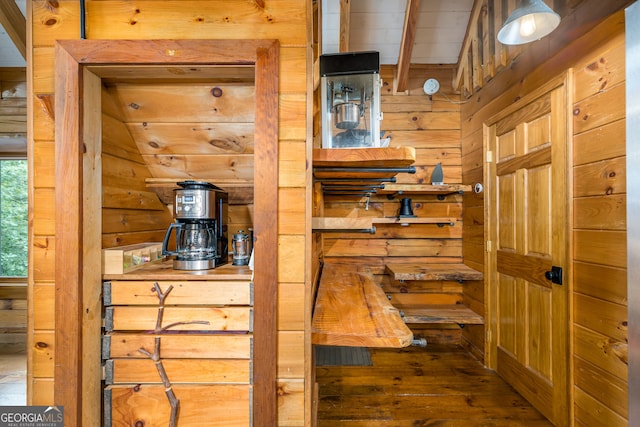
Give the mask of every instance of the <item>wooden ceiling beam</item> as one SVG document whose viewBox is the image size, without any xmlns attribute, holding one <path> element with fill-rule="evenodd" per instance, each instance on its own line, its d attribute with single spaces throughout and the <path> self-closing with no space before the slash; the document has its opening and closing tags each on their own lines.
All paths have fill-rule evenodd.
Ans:
<svg viewBox="0 0 640 427">
<path fill-rule="evenodd" d="M 0 4 L 0 23 L 24 59 L 26 60 L 26 20 L 22 13 L 14 1 L 2 1 Z"/>
<path fill-rule="evenodd" d="M 396 66 L 395 92 L 404 92 L 407 88 L 412 52 L 414 43 L 419 10 L 420 0 L 407 0 L 404 25 L 400 47 L 397 68 Z"/>
<path fill-rule="evenodd" d="M 340 11 L 339 34 L 339 52 L 349 52 L 349 42 L 350 20 L 350 0 L 340 0 Z"/>
</svg>

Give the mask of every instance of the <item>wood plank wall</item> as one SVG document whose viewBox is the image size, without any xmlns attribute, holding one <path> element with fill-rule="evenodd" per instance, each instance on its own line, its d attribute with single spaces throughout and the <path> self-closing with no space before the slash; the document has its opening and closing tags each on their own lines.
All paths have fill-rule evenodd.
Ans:
<svg viewBox="0 0 640 427">
<path fill-rule="evenodd" d="M 571 381 L 575 425 L 596 426 L 627 425 L 627 326 L 625 139 L 624 13 L 617 12 L 605 19 L 601 16 L 592 16 L 603 12 L 601 3 L 595 5 L 584 2 L 575 13 L 580 17 L 590 16 L 595 28 L 586 28 L 570 19 L 569 24 L 582 28 L 583 33 L 570 32 L 572 41 L 557 52 L 554 47 L 569 34 L 561 28 L 546 41 L 542 41 L 519 51 L 516 61 L 523 66 L 497 75 L 474 94 L 462 109 L 463 183 L 468 184 L 482 182 L 484 169 L 482 124 L 485 120 L 546 81 L 570 68 L 575 69 L 573 117 L 573 162 L 572 229 L 573 249 L 572 253 L 573 287 L 572 361 L 573 373 Z M 482 212 L 483 201 L 481 195 L 464 195 L 464 209 L 463 251 L 465 262 L 481 266 L 484 259 L 484 216 Z M 620 9 L 621 5 L 608 4 L 612 13 Z M 479 344 L 470 338 L 470 345 Z"/>
<path fill-rule="evenodd" d="M 412 304 L 456 304 L 462 302 L 463 286 L 456 282 L 414 282 L 401 284 L 391 281 L 384 271 L 385 261 L 432 263 L 462 261 L 462 195 L 455 194 L 439 200 L 435 194 L 411 195 L 414 214 L 422 218 L 447 217 L 456 219 L 454 226 L 431 224 L 412 224 L 406 227 L 398 224 L 376 224 L 376 234 L 350 233 L 323 233 L 323 255 L 325 259 L 340 259 L 369 266 L 386 293 L 391 296 L 391 303 Z M 452 81 L 455 71 L 454 66 L 415 66 L 411 67 L 407 92 L 393 93 L 394 67 L 382 65 L 381 70 L 383 85 L 381 92 L 381 109 L 383 117 L 380 129 L 391 135 L 390 146 L 411 146 L 416 148 L 416 174 L 399 173 L 396 177 L 399 184 L 430 184 L 432 172 L 438 163 L 442 164 L 445 184 L 460 184 L 462 167 L 460 140 L 460 112 L 459 97 L 448 83 Z M 373 196 L 368 206 L 364 197 L 325 195 L 323 206 L 325 217 L 392 217 L 398 215 L 401 196 L 390 199 L 385 195 Z M 410 325 L 416 336 L 426 337 L 429 342 L 460 342 L 460 327 L 453 327 L 421 325 Z M 442 83 L 440 92 L 430 97 L 424 94 L 423 85 L 427 78 L 436 78 Z"/>
<path fill-rule="evenodd" d="M 0 68 L 0 156 L 26 156 L 27 110 L 26 69 L 24 68 Z"/>
<path fill-rule="evenodd" d="M 150 0 L 134 3 L 122 0 L 87 0 L 86 5 L 86 35 L 88 39 L 253 39 L 278 39 L 280 43 L 279 184 L 278 227 L 279 240 L 278 251 L 278 322 L 277 389 L 279 426 L 302 426 L 311 423 L 309 389 L 305 379 L 305 361 L 310 345 L 304 331 L 309 315 L 305 309 L 306 275 L 306 244 L 308 197 L 310 185 L 306 166 L 309 153 L 307 149 L 307 73 L 309 4 L 301 0 L 276 0 L 239 2 Z M 55 182 L 53 94 L 54 78 L 53 46 L 56 39 L 80 39 L 80 18 L 79 1 L 73 0 L 28 2 L 28 32 L 32 43 L 28 50 L 29 114 L 31 130 L 28 143 L 32 159 L 30 208 L 32 217 L 29 283 L 31 299 L 29 333 L 28 403 L 36 405 L 53 404 L 54 376 L 54 306 L 55 188 L 65 184 Z M 131 221 L 124 229 L 113 221 L 123 212 L 115 212 L 105 217 L 105 246 L 130 242 L 129 238 L 142 231 L 135 240 L 146 234 Z M 117 195 L 125 186 L 104 194 L 120 209 Z M 105 162 L 120 163 L 123 156 L 105 152 Z M 103 119 L 118 125 L 118 113 L 104 114 Z M 134 152 L 131 165 L 142 165 Z M 116 134 L 124 129 L 111 129 Z"/>
<path fill-rule="evenodd" d="M 2 352 L 7 351 L 15 351 L 20 350 L 24 352 L 27 340 L 26 338 L 27 324 L 27 288 L 24 284 L 14 283 L 0 283 L 0 347 L 2 347 Z"/>
<path fill-rule="evenodd" d="M 102 232 L 103 238 L 102 247 L 107 248 L 138 243 L 162 241 L 165 231 L 172 219 L 172 214 L 160 200 L 157 194 L 147 188 L 145 178 L 153 177 L 122 117 L 122 109 L 107 90 L 103 88 L 102 95 L 102 205 Z"/>
<path fill-rule="evenodd" d="M 573 346 L 575 415 L 576 425 L 627 426 L 627 367 L 627 266 L 626 212 L 625 63 L 625 41 L 623 32 L 617 31 L 611 39 L 575 64 L 575 95 L 573 109 L 573 213 L 574 335 Z"/>
</svg>

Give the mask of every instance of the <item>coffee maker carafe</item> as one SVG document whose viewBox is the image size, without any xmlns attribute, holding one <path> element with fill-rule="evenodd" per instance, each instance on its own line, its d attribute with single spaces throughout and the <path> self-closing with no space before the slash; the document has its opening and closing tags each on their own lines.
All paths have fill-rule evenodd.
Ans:
<svg viewBox="0 0 640 427">
<path fill-rule="evenodd" d="M 176 183 L 182 188 L 174 189 L 174 214 L 175 222 L 170 225 L 165 235 L 162 248 L 162 255 L 175 256 L 173 267 L 180 270 L 204 270 L 214 268 L 227 262 L 228 254 L 228 245 L 226 233 L 227 208 L 228 198 L 227 193 L 210 183 L 193 181 L 184 181 Z M 171 232 L 175 230 L 175 251 L 168 250 Z"/>
</svg>

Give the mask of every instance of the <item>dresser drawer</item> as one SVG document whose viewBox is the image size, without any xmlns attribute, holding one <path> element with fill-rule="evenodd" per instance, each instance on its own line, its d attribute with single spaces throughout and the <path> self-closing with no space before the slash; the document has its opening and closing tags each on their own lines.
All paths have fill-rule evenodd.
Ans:
<svg viewBox="0 0 640 427">
<path fill-rule="evenodd" d="M 169 331 L 253 331 L 252 307 L 202 307 L 166 306 L 163 311 L 161 329 Z M 105 320 L 104 327 L 107 332 L 116 330 L 127 331 L 155 331 L 160 307 L 146 306 L 113 306 L 105 308 Z"/>
<path fill-rule="evenodd" d="M 252 336 L 247 334 L 197 334 L 193 333 L 181 334 L 164 334 L 160 335 L 127 333 L 111 333 L 103 336 L 102 351 L 102 359 L 117 358 L 148 358 L 138 350 L 143 348 L 151 353 L 154 349 L 156 336 L 161 338 L 161 359 L 206 359 L 211 358 L 234 359 L 251 359 Z"/>
<path fill-rule="evenodd" d="M 172 390 L 179 401 L 178 424 L 181 427 L 197 427 L 210 426 L 241 427 L 250 425 L 251 415 L 251 386 L 245 385 L 173 385 Z M 171 414 L 171 407 L 163 386 L 142 384 L 126 386 L 107 386 L 104 391 L 104 425 L 117 426 L 132 426 L 136 425 L 153 426 L 168 426 Z"/>
<path fill-rule="evenodd" d="M 249 281 L 132 281 L 118 280 L 104 283 L 103 295 L 105 306 L 118 305 L 159 305 L 157 288 L 164 293 L 171 288 L 164 301 L 164 305 L 253 305 L 253 284 Z"/>
<path fill-rule="evenodd" d="M 162 359 L 163 368 L 172 384 L 183 383 L 199 383 L 250 384 L 251 366 L 251 361 L 247 359 Z M 108 359 L 105 364 L 105 383 L 109 385 L 116 384 L 137 384 L 141 383 L 156 384 L 162 383 L 155 363 L 149 358 L 145 359 Z"/>
</svg>

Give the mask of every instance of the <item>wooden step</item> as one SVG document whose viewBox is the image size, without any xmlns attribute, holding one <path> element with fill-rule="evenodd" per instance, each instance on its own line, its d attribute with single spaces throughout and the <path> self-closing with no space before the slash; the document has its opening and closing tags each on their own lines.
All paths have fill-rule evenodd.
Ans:
<svg viewBox="0 0 640 427">
<path fill-rule="evenodd" d="M 462 263 L 452 264 L 410 264 L 390 263 L 386 265 L 386 271 L 393 279 L 401 281 L 416 280 L 427 281 L 450 280 L 464 281 L 469 280 L 483 280 L 483 273 L 473 269 Z"/>
<path fill-rule="evenodd" d="M 447 305 L 438 304 L 434 305 L 430 305 L 410 306 L 412 305 L 395 306 L 400 312 L 403 319 L 407 324 L 456 324 L 460 325 L 475 324 L 479 325 L 484 323 L 483 317 L 470 309 L 463 305 Z"/>
<path fill-rule="evenodd" d="M 381 287 L 375 283 L 372 272 L 366 267 L 347 264 L 330 263 L 323 266 L 312 322 L 312 343 L 322 345 L 374 347 L 390 347 L 397 348 L 409 346 L 414 336 L 400 316 L 398 310 L 391 305 Z"/>
</svg>

